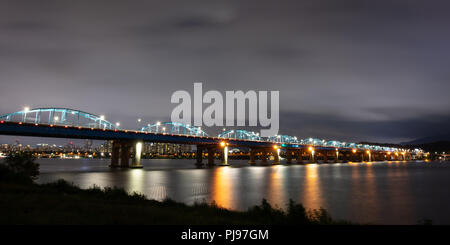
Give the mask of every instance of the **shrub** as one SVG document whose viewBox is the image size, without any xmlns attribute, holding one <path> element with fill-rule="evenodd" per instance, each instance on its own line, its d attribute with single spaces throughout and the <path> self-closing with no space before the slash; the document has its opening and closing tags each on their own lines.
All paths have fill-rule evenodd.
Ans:
<svg viewBox="0 0 450 245">
<path fill-rule="evenodd" d="M 35 162 L 35 158 L 31 153 L 23 152 L 16 152 L 18 153 L 13 153 L 8 155 L 5 160 L 6 165 L 9 170 L 13 172 L 12 173 L 20 175 L 27 177 L 31 179 L 36 179 L 39 174 L 39 164 Z"/>
</svg>

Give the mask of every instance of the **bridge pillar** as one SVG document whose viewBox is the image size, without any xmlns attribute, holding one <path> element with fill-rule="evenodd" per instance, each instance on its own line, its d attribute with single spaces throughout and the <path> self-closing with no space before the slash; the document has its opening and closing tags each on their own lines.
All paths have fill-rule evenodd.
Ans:
<svg viewBox="0 0 450 245">
<path fill-rule="evenodd" d="M 250 157 L 249 164 L 253 165 L 257 162 L 255 162 L 255 158 L 256 150 L 254 148 L 250 148 L 250 153 L 249 151 Z"/>
<path fill-rule="evenodd" d="M 197 166 L 201 166 L 204 164 L 202 163 L 203 157 L 203 147 L 199 145 L 197 145 L 196 156 L 196 164 Z"/>
<path fill-rule="evenodd" d="M 297 153 L 297 162 L 298 164 L 302 164 L 303 162 L 303 150 L 298 150 Z"/>
<path fill-rule="evenodd" d="M 275 165 L 280 164 L 280 160 L 279 153 L 280 149 L 278 147 L 277 149 L 273 149 L 272 151 L 273 157 L 274 155 L 274 160 L 273 164 Z"/>
<path fill-rule="evenodd" d="M 316 161 L 315 152 L 313 149 L 310 154 L 310 161 L 311 163 L 315 163 Z"/>
<path fill-rule="evenodd" d="M 226 144 L 223 148 L 222 159 L 221 165 L 224 166 L 228 166 L 228 147 Z"/>
<path fill-rule="evenodd" d="M 128 168 L 129 166 L 130 153 L 131 147 L 130 142 L 124 141 L 121 142 L 120 151 L 120 167 L 123 168 Z"/>
<path fill-rule="evenodd" d="M 116 140 L 114 140 L 112 146 L 111 158 L 111 162 L 110 167 L 113 168 L 119 167 L 120 149 L 120 142 Z"/>
<path fill-rule="evenodd" d="M 143 168 L 142 164 L 141 163 L 142 154 L 144 143 L 142 140 L 139 140 L 134 143 L 134 157 L 132 160 L 131 168 Z"/>
<path fill-rule="evenodd" d="M 323 157 L 323 163 L 328 163 L 328 160 L 327 151 L 323 151 L 322 153 Z"/>
<path fill-rule="evenodd" d="M 286 162 L 287 164 L 291 164 L 292 162 L 292 158 L 293 152 L 294 151 L 288 150 L 286 152 L 286 157 L 287 161 Z"/>
<path fill-rule="evenodd" d="M 261 156 L 261 164 L 263 165 L 267 165 L 267 153 L 265 149 L 263 150 L 262 150 L 261 154 L 260 158 Z"/>
<path fill-rule="evenodd" d="M 334 163 L 338 163 L 339 161 L 339 152 L 340 151 L 336 150 L 334 159 Z"/>
<path fill-rule="evenodd" d="M 342 161 L 343 163 L 347 163 L 348 161 L 348 157 L 346 152 L 342 152 Z M 353 155 L 354 157 L 354 154 Z"/>
<path fill-rule="evenodd" d="M 213 166 L 215 165 L 214 162 L 215 148 L 213 147 L 209 147 L 207 148 L 208 152 L 208 164 L 209 166 Z"/>
</svg>

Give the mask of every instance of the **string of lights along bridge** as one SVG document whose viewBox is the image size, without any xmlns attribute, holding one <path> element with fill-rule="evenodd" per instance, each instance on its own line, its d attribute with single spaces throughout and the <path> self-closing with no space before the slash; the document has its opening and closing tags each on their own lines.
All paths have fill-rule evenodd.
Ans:
<svg viewBox="0 0 450 245">
<path fill-rule="evenodd" d="M 87 139 L 106 140 L 112 140 L 111 167 L 121 167 L 142 168 L 141 162 L 142 150 L 144 142 L 150 142 L 184 144 L 196 145 L 196 165 L 203 165 L 203 156 L 207 156 L 207 165 L 214 165 L 216 156 L 220 156 L 221 161 L 220 165 L 228 165 L 228 157 L 229 147 L 244 148 L 248 149 L 249 159 L 249 164 L 255 164 L 258 158 L 263 165 L 268 163 L 268 158 L 273 158 L 272 164 L 279 164 L 281 151 L 285 157 L 288 164 L 293 163 L 294 159 L 299 163 L 303 163 L 304 157 L 310 162 L 317 162 L 320 158 L 324 163 L 332 159 L 334 162 L 365 161 L 410 160 L 422 150 L 411 150 L 374 145 L 360 144 L 348 142 L 332 141 L 312 138 L 300 139 L 294 136 L 284 135 L 276 135 L 264 138 L 257 133 L 245 130 L 225 130 L 217 136 L 210 136 L 199 127 L 175 122 L 157 122 L 153 124 L 149 124 L 137 130 L 120 129 L 120 122 L 113 123 L 107 120 L 104 116 L 67 108 L 24 108 L 23 110 L 0 116 L 0 135 L 7 135 Z"/>
</svg>

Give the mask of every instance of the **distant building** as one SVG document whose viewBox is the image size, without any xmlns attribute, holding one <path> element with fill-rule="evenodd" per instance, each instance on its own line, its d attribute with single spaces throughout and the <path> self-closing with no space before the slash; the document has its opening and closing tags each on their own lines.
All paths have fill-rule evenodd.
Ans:
<svg viewBox="0 0 450 245">
<path fill-rule="evenodd" d="M 189 145 L 181 144 L 161 143 L 145 143 L 143 153 L 146 154 L 167 155 L 181 154 L 186 153 L 190 153 L 191 151 L 191 146 Z"/>
<path fill-rule="evenodd" d="M 85 150 L 87 151 L 91 151 L 92 149 L 93 141 L 90 139 L 86 139 L 85 144 Z"/>
</svg>

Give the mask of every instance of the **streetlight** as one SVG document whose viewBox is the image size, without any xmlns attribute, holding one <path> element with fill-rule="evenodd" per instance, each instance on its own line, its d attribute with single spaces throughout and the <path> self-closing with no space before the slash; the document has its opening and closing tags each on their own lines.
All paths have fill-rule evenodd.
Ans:
<svg viewBox="0 0 450 245">
<path fill-rule="evenodd" d="M 115 126 L 116 124 L 116 127 L 118 127 L 120 126 L 120 122 L 116 122 Z"/>
<path fill-rule="evenodd" d="M 26 118 L 27 112 L 31 109 L 29 107 L 24 107 L 24 111 L 23 122 L 27 121 L 26 120 Z"/>
</svg>

